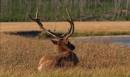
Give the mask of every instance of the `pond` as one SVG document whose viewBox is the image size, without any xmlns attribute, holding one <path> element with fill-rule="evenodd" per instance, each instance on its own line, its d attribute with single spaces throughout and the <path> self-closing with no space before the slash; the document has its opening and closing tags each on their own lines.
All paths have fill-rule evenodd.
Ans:
<svg viewBox="0 0 130 77">
<path fill-rule="evenodd" d="M 119 36 L 84 36 L 78 37 L 74 37 L 75 40 L 73 41 L 78 42 L 80 41 L 85 42 L 103 42 L 101 41 L 106 42 L 110 42 L 120 44 L 129 45 L 130 47 L 130 35 L 119 35 L 121 36 L 117 35 Z M 27 31 L 25 32 L 17 32 L 15 33 L 11 32 L 13 33 L 10 32 L 9 34 L 16 35 L 25 36 L 23 37 L 27 37 L 31 38 L 29 37 L 33 38 L 37 36 L 40 32 L 41 31 Z"/>
<path fill-rule="evenodd" d="M 74 41 L 78 41 L 81 40 L 79 41 L 90 42 L 88 41 L 95 42 L 99 42 L 103 41 L 106 42 L 110 42 L 114 43 L 127 45 L 130 46 L 130 35 L 125 35 L 127 36 L 94 36 L 82 37 L 78 37 L 74 38 L 77 39 Z"/>
</svg>

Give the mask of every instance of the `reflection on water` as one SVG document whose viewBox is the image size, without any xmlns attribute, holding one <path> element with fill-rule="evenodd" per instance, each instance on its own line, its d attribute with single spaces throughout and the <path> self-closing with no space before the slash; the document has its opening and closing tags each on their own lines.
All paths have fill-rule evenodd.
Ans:
<svg viewBox="0 0 130 77">
<path fill-rule="evenodd" d="M 121 44 L 128 45 L 130 46 L 130 36 L 91 36 L 87 37 L 76 37 L 76 40 L 79 41 L 80 40 L 81 42 L 81 38 L 83 42 L 84 40 L 84 42 L 86 41 L 90 42 L 88 41 L 95 42 L 102 42 L 100 41 L 108 42 L 117 43 Z"/>
</svg>

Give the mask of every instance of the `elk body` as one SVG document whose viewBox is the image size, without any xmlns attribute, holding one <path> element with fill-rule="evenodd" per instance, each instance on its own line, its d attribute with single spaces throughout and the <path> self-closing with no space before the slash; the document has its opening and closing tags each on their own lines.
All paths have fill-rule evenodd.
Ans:
<svg viewBox="0 0 130 77">
<path fill-rule="evenodd" d="M 54 68 L 67 67 L 71 67 L 77 65 L 79 62 L 79 60 L 77 56 L 73 51 L 75 48 L 76 47 L 72 44 L 70 42 L 68 39 L 74 32 L 74 24 L 72 18 L 71 20 L 67 20 L 70 24 L 70 28 L 68 32 L 61 35 L 56 35 L 56 33 L 49 31 L 51 30 L 46 30 L 43 26 L 43 25 L 40 20 L 40 19 L 35 18 L 37 19 L 35 19 L 30 16 L 30 18 L 38 24 L 43 30 L 44 31 L 48 34 L 54 38 L 51 38 L 52 43 L 55 45 L 57 45 L 58 49 L 58 50 L 57 54 L 53 55 L 54 56 L 49 55 L 43 56 L 40 60 L 38 66 L 38 71 L 39 71 L 49 68 Z"/>
</svg>

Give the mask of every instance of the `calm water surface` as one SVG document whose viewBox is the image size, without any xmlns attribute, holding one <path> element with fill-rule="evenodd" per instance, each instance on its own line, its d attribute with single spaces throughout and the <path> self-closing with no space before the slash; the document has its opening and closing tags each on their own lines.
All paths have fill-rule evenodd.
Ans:
<svg viewBox="0 0 130 77">
<path fill-rule="evenodd" d="M 89 36 L 87 37 L 78 37 L 74 38 L 77 39 L 74 41 L 80 41 L 87 42 L 91 41 L 92 42 L 99 42 L 103 41 L 106 42 L 110 42 L 120 44 L 129 45 L 130 47 L 130 36 Z M 82 39 L 82 40 L 81 41 L 81 39 Z"/>
</svg>

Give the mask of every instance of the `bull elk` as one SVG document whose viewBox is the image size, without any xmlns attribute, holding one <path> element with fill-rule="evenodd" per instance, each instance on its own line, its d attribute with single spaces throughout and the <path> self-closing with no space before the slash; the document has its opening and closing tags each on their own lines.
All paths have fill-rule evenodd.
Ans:
<svg viewBox="0 0 130 77">
<path fill-rule="evenodd" d="M 58 54 L 57 54 L 53 56 L 47 55 L 42 57 L 39 62 L 38 67 L 38 71 L 40 71 L 47 68 L 55 68 L 68 67 L 77 65 L 79 62 L 79 60 L 77 56 L 73 51 L 75 48 L 75 46 L 69 41 L 69 37 L 74 33 L 74 23 L 72 19 L 66 21 L 69 22 L 70 26 L 70 29 L 68 30 L 69 31 L 61 35 L 55 35 L 57 34 L 49 30 L 45 29 L 40 19 L 36 18 L 32 18 L 30 15 L 31 20 L 32 20 L 38 24 L 40 28 L 48 34 L 54 38 L 50 38 L 53 44 L 56 45 L 57 45 L 58 49 Z"/>
</svg>

